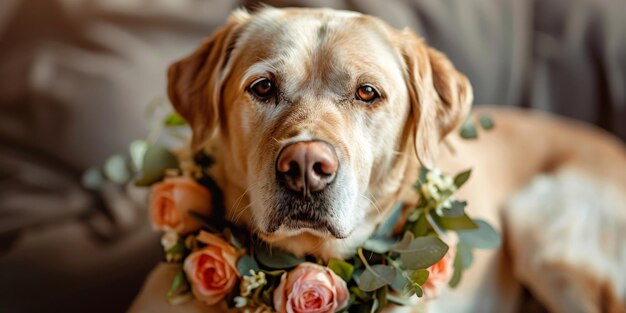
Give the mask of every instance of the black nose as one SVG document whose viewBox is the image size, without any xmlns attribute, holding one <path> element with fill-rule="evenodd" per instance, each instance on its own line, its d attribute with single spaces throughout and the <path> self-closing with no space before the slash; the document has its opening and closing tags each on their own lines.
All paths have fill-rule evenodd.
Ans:
<svg viewBox="0 0 626 313">
<path fill-rule="evenodd" d="M 300 192 L 305 195 L 323 190 L 326 186 L 334 180 L 339 165 L 337 156 L 331 145 L 321 141 L 303 141 L 293 143 L 283 148 L 279 155 L 276 165 L 276 172 L 280 182 L 293 191 Z"/>
</svg>

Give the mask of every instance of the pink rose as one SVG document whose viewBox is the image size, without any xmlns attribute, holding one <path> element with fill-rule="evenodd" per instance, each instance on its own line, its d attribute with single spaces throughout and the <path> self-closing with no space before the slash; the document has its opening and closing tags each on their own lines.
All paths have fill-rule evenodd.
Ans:
<svg viewBox="0 0 626 313">
<path fill-rule="evenodd" d="M 427 280 L 422 286 L 424 293 L 425 297 L 428 299 L 436 298 L 439 294 L 442 288 L 446 286 L 452 277 L 453 273 L 453 259 L 452 254 L 454 252 L 448 251 L 444 257 L 436 263 L 428 268 L 429 275 Z"/>
<path fill-rule="evenodd" d="M 238 273 L 236 269 L 236 263 L 239 256 L 235 248 L 221 238 L 207 232 L 201 231 L 196 239 L 200 242 L 207 244 L 205 247 L 192 253 L 185 259 L 183 267 L 187 277 L 191 284 L 193 293 L 196 299 L 204 302 L 209 305 L 215 304 L 222 300 L 235 286 L 238 279 Z"/>
<path fill-rule="evenodd" d="M 311 263 L 302 263 L 290 272 L 282 275 L 280 284 L 274 292 L 274 306 L 277 312 L 282 313 L 330 313 L 339 311 L 347 306 L 349 298 L 349 293 L 345 282 L 331 270 L 325 267 Z"/>
<path fill-rule="evenodd" d="M 174 178 L 167 178 L 163 181 L 152 186 L 150 198 L 150 208 L 153 225 L 155 229 L 166 230 L 171 230 L 181 234 L 186 234 L 197 230 L 201 227 L 196 220 L 187 213 L 192 210 L 203 215 L 209 215 L 211 210 L 211 195 L 208 190 L 190 178 L 186 177 L 176 177 Z"/>
</svg>

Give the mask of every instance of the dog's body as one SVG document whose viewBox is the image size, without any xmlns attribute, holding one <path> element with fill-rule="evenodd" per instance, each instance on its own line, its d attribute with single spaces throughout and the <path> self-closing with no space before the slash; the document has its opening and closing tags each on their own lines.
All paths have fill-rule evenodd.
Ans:
<svg viewBox="0 0 626 313">
<path fill-rule="evenodd" d="M 428 312 L 513 312 L 518 305 L 521 282 L 552 312 L 623 312 L 626 299 L 626 236 L 626 153 L 622 143 L 597 130 L 542 114 L 510 109 L 482 108 L 478 110 L 492 115 L 497 128 L 480 134 L 479 140 L 464 141 L 454 131 L 469 111 L 472 95 L 468 80 L 454 69 L 445 56 L 427 46 L 412 33 L 391 28 L 377 19 L 350 12 L 300 9 L 281 10 L 266 8 L 253 15 L 238 10 L 227 24 L 193 54 L 171 66 L 169 96 L 178 112 L 189 121 L 194 133 L 193 147 L 209 147 L 217 160 L 213 173 L 223 191 L 228 219 L 247 226 L 269 243 L 299 255 L 312 254 L 322 258 L 347 257 L 363 243 L 398 200 L 410 204 L 418 201 L 412 187 L 421 165 L 435 166 L 450 174 L 472 167 L 472 178 L 457 197 L 468 201 L 470 214 L 490 221 L 504 235 L 504 246 L 496 251 L 477 251 L 474 264 L 464 275 L 461 285 L 428 302 Z M 322 173 L 329 181 L 306 197 L 295 197 L 281 178 L 289 173 L 278 167 L 284 150 L 296 143 L 324 141 L 334 154 L 332 173 Z M 557 199 L 569 198 L 571 192 L 582 209 Z M 309 147 L 301 153 L 318 153 L 324 147 Z M 162 297 L 143 293 L 142 297 Z M 556 206 L 552 212 L 546 205 Z"/>
</svg>

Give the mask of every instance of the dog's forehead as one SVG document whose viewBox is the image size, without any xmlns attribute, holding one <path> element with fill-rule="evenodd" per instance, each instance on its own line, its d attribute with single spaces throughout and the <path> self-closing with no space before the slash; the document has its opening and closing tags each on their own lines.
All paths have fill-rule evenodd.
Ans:
<svg viewBox="0 0 626 313">
<path fill-rule="evenodd" d="M 399 54 L 395 51 L 391 42 L 391 30 L 377 19 L 354 12 L 322 9 L 266 9 L 254 15 L 238 39 L 239 49 L 248 68 L 246 77 L 253 76 L 258 73 L 271 71 L 294 76 L 300 75 L 303 80 L 319 74 L 336 76 L 325 79 L 326 81 L 345 82 L 354 79 L 346 74 L 359 72 L 376 72 L 385 71 L 390 62 L 399 62 Z"/>
</svg>

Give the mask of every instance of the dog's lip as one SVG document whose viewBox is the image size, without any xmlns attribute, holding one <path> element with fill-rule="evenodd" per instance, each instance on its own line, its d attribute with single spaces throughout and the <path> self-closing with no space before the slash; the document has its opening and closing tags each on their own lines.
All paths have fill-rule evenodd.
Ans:
<svg viewBox="0 0 626 313">
<path fill-rule="evenodd" d="M 274 230 L 262 231 L 261 232 L 266 238 L 285 237 L 292 237 L 306 232 L 321 238 L 331 237 L 337 239 L 344 239 L 350 236 L 354 230 L 353 229 L 347 232 L 343 232 L 338 229 L 332 224 L 324 221 L 320 222 L 294 220 L 290 220 L 287 222 L 282 224 Z"/>
</svg>

